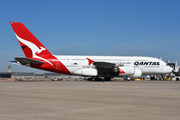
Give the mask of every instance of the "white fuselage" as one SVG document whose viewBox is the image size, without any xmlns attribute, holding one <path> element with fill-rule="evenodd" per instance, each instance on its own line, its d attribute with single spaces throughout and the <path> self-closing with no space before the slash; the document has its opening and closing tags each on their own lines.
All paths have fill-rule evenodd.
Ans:
<svg viewBox="0 0 180 120">
<path fill-rule="evenodd" d="M 142 75 L 160 75 L 170 73 L 172 70 L 172 68 L 168 66 L 167 66 L 165 62 L 159 59 L 150 57 L 138 57 L 134 56 L 130 57 L 126 56 L 64 56 L 60 55 L 62 56 L 55 56 L 56 58 L 62 62 L 71 73 L 73 75 L 80 75 L 75 72 L 81 69 L 94 69 L 95 67 L 93 64 L 89 65 L 89 61 L 86 59 L 89 58 L 94 61 L 103 62 L 113 63 L 126 66 L 133 66 L 140 69 L 142 73 Z"/>
</svg>

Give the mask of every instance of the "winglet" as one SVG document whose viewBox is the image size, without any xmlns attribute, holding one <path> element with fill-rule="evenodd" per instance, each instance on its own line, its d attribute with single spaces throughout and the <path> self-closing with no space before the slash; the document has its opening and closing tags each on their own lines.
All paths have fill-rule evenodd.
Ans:
<svg viewBox="0 0 180 120">
<path fill-rule="evenodd" d="M 94 63 L 94 61 L 88 58 L 85 58 L 89 61 L 89 65 L 92 65 L 90 64 Z"/>
</svg>

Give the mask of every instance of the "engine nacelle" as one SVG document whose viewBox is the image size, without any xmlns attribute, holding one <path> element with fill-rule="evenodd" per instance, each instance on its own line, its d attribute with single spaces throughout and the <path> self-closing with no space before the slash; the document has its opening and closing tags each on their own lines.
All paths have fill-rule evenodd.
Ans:
<svg viewBox="0 0 180 120">
<path fill-rule="evenodd" d="M 119 76 L 125 76 L 133 78 L 140 78 L 142 74 L 142 70 L 141 72 L 140 68 L 133 66 L 123 66 L 118 68 L 119 72 Z"/>
<path fill-rule="evenodd" d="M 74 74 L 83 76 L 94 77 L 92 76 L 97 76 L 97 70 L 95 69 L 88 68 L 86 69 L 80 69 L 74 72 Z"/>
<path fill-rule="evenodd" d="M 136 78 L 140 78 L 142 75 L 142 70 L 141 72 L 140 68 L 135 67 L 135 71 L 134 75 L 133 75 L 129 77 Z"/>
<path fill-rule="evenodd" d="M 134 66 L 123 66 L 118 68 L 119 72 L 119 76 L 129 76 L 134 74 L 135 73 L 135 69 Z"/>
</svg>

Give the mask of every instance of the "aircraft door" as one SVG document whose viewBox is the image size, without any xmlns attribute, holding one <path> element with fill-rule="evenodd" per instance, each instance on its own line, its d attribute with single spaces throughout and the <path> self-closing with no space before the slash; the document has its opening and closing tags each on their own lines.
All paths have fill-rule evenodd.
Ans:
<svg viewBox="0 0 180 120">
<path fill-rule="evenodd" d="M 56 63 L 56 70 L 59 70 L 60 72 L 60 64 L 58 63 Z"/>
<path fill-rule="evenodd" d="M 81 69 L 81 64 L 77 64 L 77 68 L 80 69 Z"/>
</svg>

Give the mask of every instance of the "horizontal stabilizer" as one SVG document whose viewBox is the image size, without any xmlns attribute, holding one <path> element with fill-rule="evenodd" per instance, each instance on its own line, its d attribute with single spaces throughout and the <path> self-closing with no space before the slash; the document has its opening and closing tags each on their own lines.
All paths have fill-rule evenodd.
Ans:
<svg viewBox="0 0 180 120">
<path fill-rule="evenodd" d="M 12 64 L 21 65 L 18 61 L 8 61 L 11 62 Z"/>
<path fill-rule="evenodd" d="M 33 59 L 24 57 L 14 57 L 16 61 L 20 63 L 21 65 L 34 64 L 41 64 L 45 63 L 45 62 Z"/>
</svg>

